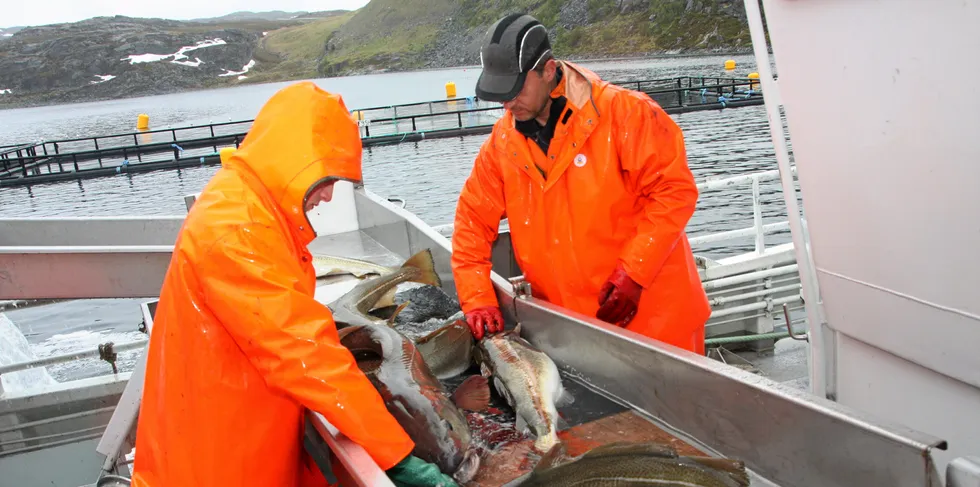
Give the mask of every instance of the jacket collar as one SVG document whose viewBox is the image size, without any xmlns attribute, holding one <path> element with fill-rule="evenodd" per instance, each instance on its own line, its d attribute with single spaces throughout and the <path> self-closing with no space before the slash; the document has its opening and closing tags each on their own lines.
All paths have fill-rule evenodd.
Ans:
<svg viewBox="0 0 980 487">
<path fill-rule="evenodd" d="M 512 113 L 507 111 L 500 123 L 503 130 L 501 134 L 510 161 L 546 190 L 556 183 L 583 146 L 587 138 L 598 124 L 600 114 L 593 97 L 594 88 L 601 90 L 601 79 L 594 73 L 573 63 L 565 61 L 558 61 L 564 74 L 560 85 L 552 93 L 563 92 L 569 106 L 573 112 L 566 125 L 559 123 L 556 129 L 556 138 L 562 138 L 563 142 L 561 150 L 546 180 L 537 169 L 533 167 L 533 158 L 521 133 L 517 130 Z"/>
</svg>

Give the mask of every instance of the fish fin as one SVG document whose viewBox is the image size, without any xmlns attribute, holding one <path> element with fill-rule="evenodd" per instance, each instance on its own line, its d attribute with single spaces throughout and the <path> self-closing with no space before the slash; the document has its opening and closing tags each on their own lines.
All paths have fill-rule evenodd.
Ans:
<svg viewBox="0 0 980 487">
<path fill-rule="evenodd" d="M 377 302 L 373 306 L 372 310 L 396 305 L 395 299 L 396 291 L 397 291 L 396 287 L 392 287 L 392 288 L 379 298 Z"/>
<path fill-rule="evenodd" d="M 432 285 L 438 287 L 442 287 L 442 282 L 435 270 L 435 263 L 430 249 L 426 249 L 417 253 L 406 261 L 402 266 L 403 268 L 408 266 L 417 268 L 422 271 L 422 275 L 416 282 Z"/>
<path fill-rule="evenodd" d="M 556 420 L 556 429 L 559 430 L 563 431 L 568 429 L 569 427 L 569 423 L 561 416 L 559 414 Z"/>
<path fill-rule="evenodd" d="M 562 386 L 561 392 L 555 401 L 556 408 L 558 408 L 570 405 L 574 403 L 574 396 L 566 389 Z"/>
<path fill-rule="evenodd" d="M 348 272 L 358 278 L 363 278 L 370 275 L 376 275 L 380 276 L 381 274 L 380 272 L 373 270 L 366 269 L 362 270 L 353 270 L 353 269 Z"/>
<path fill-rule="evenodd" d="M 398 305 L 386 322 L 389 326 L 394 327 L 396 317 L 405 307 L 409 305 L 410 301 L 406 301 L 399 305 Z"/>
<path fill-rule="evenodd" d="M 568 460 L 567 449 L 564 442 L 558 441 L 555 445 L 550 448 L 542 457 L 533 470 L 535 473 L 555 467 Z"/>
<path fill-rule="evenodd" d="M 592 458 L 631 455 L 637 455 L 650 456 L 662 458 L 678 458 L 677 451 L 668 445 L 652 442 L 635 443 L 631 442 L 613 442 L 595 448 L 584 454 L 583 458 L 587 457 Z"/>
<path fill-rule="evenodd" d="M 481 375 L 485 377 L 489 377 L 492 376 L 492 372 L 489 366 L 485 363 L 480 363 Z"/>
<path fill-rule="evenodd" d="M 336 267 L 325 267 L 315 268 L 315 274 L 317 278 L 322 278 L 348 274 L 360 279 L 362 279 L 369 275 L 380 275 L 379 272 L 371 270 L 366 270 L 344 269 Z"/>
<path fill-rule="evenodd" d="M 380 307 L 375 308 L 370 311 L 370 315 L 378 319 L 387 320 L 391 318 L 399 307 L 395 305 L 388 306 Z"/>
<path fill-rule="evenodd" d="M 442 334 L 451 331 L 456 327 L 458 336 L 463 336 L 464 332 L 469 338 L 470 345 L 472 342 L 472 335 L 464 322 L 456 320 L 448 323 L 438 328 L 418 339 L 413 341 L 418 345 L 427 343 Z"/>
<path fill-rule="evenodd" d="M 522 327 L 522 323 L 520 322 L 519 321 L 513 330 L 512 330 L 514 334 L 520 336 L 521 331 Z"/>
<path fill-rule="evenodd" d="M 744 462 L 725 458 L 701 457 L 684 457 L 704 466 L 728 475 L 731 479 L 735 481 L 739 487 L 748 487 L 750 484 L 750 480 L 745 468 Z"/>
<path fill-rule="evenodd" d="M 516 418 L 515 425 L 515 429 L 519 432 L 523 434 L 528 434 L 531 432 L 528 424 L 519 413 Z"/>
<path fill-rule="evenodd" d="M 338 329 L 338 341 L 343 341 L 347 336 L 361 328 L 361 326 L 346 326 L 346 327 Z"/>
<path fill-rule="evenodd" d="M 490 391 L 488 382 L 486 378 L 479 375 L 473 375 L 464 380 L 457 388 L 452 396 L 453 402 L 459 407 L 471 411 L 484 411 L 488 408 L 490 399 Z"/>
<path fill-rule="evenodd" d="M 425 335 L 413 341 L 417 345 L 415 346 L 423 345 L 434 339 L 446 331 L 448 325 L 436 329 Z"/>
<path fill-rule="evenodd" d="M 494 375 L 493 380 L 495 388 L 505 400 L 512 408 L 515 407 L 515 402 L 509 391 L 498 377 Z M 520 425 L 523 420 L 522 420 L 518 414 L 518 421 L 515 426 L 520 430 Z M 530 432 L 525 421 L 524 426 L 525 432 Z"/>
</svg>

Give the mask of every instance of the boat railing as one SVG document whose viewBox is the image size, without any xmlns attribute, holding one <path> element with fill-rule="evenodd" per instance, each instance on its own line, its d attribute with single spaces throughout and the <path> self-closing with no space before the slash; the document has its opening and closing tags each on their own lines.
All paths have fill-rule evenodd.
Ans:
<svg viewBox="0 0 980 487">
<path fill-rule="evenodd" d="M 753 217 L 753 226 L 744 228 L 693 237 L 688 240 L 692 247 L 703 244 L 723 242 L 753 236 L 754 240 L 754 252 L 762 254 L 766 251 L 765 236 L 772 233 L 789 230 L 789 221 L 763 224 L 761 193 L 761 183 L 771 181 L 778 181 L 780 177 L 779 169 L 724 178 L 707 180 L 697 185 L 699 192 L 727 189 L 747 185 L 751 186 Z M 795 165 L 792 174 L 796 175 Z"/>
<path fill-rule="evenodd" d="M 96 347 L 65 354 L 56 355 L 0 366 L 0 376 L 33 368 L 66 363 L 86 358 L 97 357 L 108 362 L 115 369 L 114 358 L 118 353 L 145 348 L 148 339 L 117 344 L 110 342 L 101 344 Z"/>
<path fill-rule="evenodd" d="M 740 175 L 721 179 L 709 179 L 696 184 L 700 192 L 736 187 L 744 185 L 751 185 L 753 208 L 753 226 L 741 229 L 714 233 L 690 238 L 689 241 L 692 246 L 709 243 L 713 243 L 754 236 L 755 244 L 755 252 L 761 254 L 765 253 L 765 235 L 788 229 L 788 222 L 782 222 L 767 224 L 763 224 L 760 182 L 779 180 L 779 170 L 770 170 Z M 453 227 L 452 223 L 438 224 L 432 228 L 447 238 L 451 238 Z M 501 231 L 509 231 L 505 219 L 501 226 Z M 794 166 L 794 177 L 796 171 Z"/>
<path fill-rule="evenodd" d="M 794 334 L 794 325 L 806 323 L 805 319 L 794 320 L 792 314 L 804 309 L 799 271 L 791 243 L 767 248 L 766 235 L 789 230 L 789 220 L 765 224 L 763 220 L 763 202 L 761 196 L 761 183 L 780 180 L 780 173 L 778 169 L 719 179 L 708 180 L 698 184 L 699 192 L 705 192 L 749 186 L 751 190 L 753 223 L 750 227 L 690 237 L 690 243 L 695 252 L 701 246 L 751 237 L 754 243 L 752 252 L 716 261 L 700 257 L 702 285 L 708 297 L 712 312 L 706 325 L 707 344 L 732 346 L 738 344 L 749 344 L 755 348 L 769 348 L 776 339 L 787 337 L 805 339 L 805 335 Z M 786 329 L 777 331 L 777 325 Z M 795 165 L 792 169 L 795 178 L 796 172 Z"/>
</svg>

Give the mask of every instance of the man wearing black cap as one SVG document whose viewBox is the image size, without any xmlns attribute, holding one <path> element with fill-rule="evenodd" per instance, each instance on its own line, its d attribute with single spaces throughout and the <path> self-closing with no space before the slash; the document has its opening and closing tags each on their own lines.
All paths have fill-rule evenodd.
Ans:
<svg viewBox="0 0 980 487">
<path fill-rule="evenodd" d="M 710 310 L 684 230 L 695 208 L 698 192 L 687 162 L 682 132 L 673 120 L 647 95 L 610 84 L 583 67 L 553 58 L 546 28 L 530 15 L 511 14 L 497 21 L 487 32 L 480 53 L 482 71 L 475 90 L 480 99 L 501 102 L 506 111 L 484 143 L 460 195 L 454 224 L 452 265 L 457 290 L 469 327 L 477 339 L 503 329 L 503 321 L 490 279 L 492 246 L 501 218 L 508 217 L 515 256 L 536 297 L 688 350 L 704 354 L 704 329 Z"/>
</svg>

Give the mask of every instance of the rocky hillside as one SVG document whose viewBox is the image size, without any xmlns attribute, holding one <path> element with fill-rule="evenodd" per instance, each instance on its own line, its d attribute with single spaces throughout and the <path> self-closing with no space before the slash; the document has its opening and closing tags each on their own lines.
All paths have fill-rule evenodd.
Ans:
<svg viewBox="0 0 980 487">
<path fill-rule="evenodd" d="M 423 68 L 478 64 L 479 42 L 489 26 L 507 13 L 518 11 L 531 13 L 549 28 L 556 56 L 580 58 L 702 52 L 727 52 L 749 50 L 750 37 L 741 0 L 374 0 L 360 10 L 328 40 L 326 52 L 318 65 L 318 72 L 324 76 L 379 70 Z"/>
<path fill-rule="evenodd" d="M 23 27 L 8 27 L 4 28 L 0 27 L 0 41 L 8 39 L 14 35 L 17 32 L 23 29 Z"/>
<path fill-rule="evenodd" d="M 556 56 L 575 59 L 677 53 L 746 51 L 750 45 L 742 0 L 372 0 L 358 11 L 233 13 L 219 18 L 188 21 L 102 17 L 75 23 L 0 30 L 0 108 L 109 99 L 251 83 L 377 72 L 479 64 L 478 45 L 490 24 L 513 10 L 532 13 L 549 28 Z"/>
</svg>

